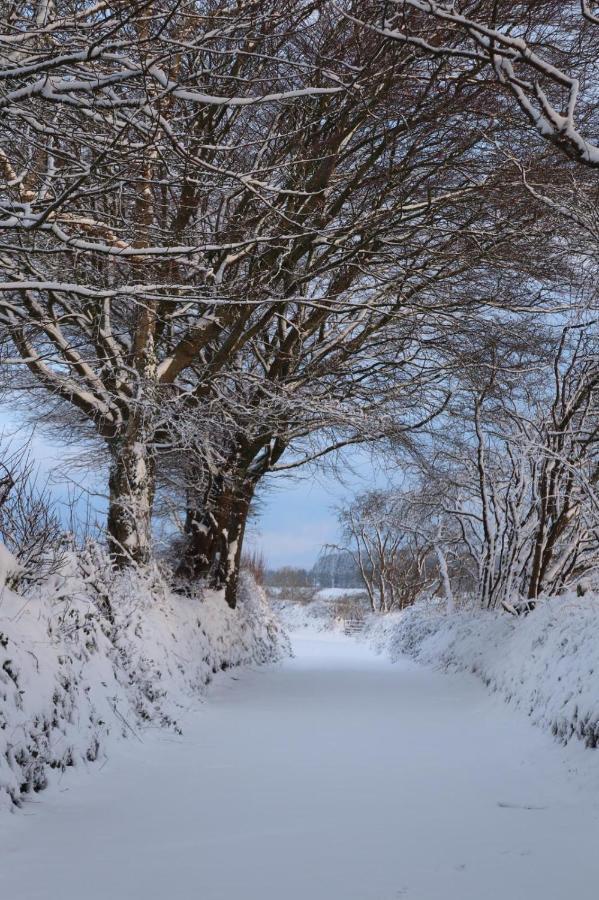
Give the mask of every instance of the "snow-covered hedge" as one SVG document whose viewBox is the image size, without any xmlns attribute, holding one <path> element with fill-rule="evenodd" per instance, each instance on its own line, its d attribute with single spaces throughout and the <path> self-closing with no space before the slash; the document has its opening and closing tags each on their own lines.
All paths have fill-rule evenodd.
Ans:
<svg viewBox="0 0 599 900">
<path fill-rule="evenodd" d="M 435 602 L 417 604 L 405 612 L 369 619 L 365 636 L 379 651 L 389 653 L 393 660 L 404 653 L 426 664 L 452 671 L 469 671 L 480 677 L 491 690 L 497 691 L 508 701 L 526 712 L 534 723 L 548 729 L 563 743 L 577 737 L 589 747 L 599 747 L 599 596 L 587 595 L 583 597 L 568 596 L 544 601 L 528 616 L 516 618 L 503 612 L 462 611 L 449 615 Z"/>
<path fill-rule="evenodd" d="M 90 556 L 83 558 L 71 554 L 63 570 L 33 595 L 21 596 L 8 588 L 5 582 L 16 569 L 4 547 L 0 559 L 0 807 L 13 807 L 28 793 L 46 786 L 50 771 L 98 759 L 109 739 L 137 735 L 146 723 L 179 729 L 179 715 L 193 696 L 203 692 L 215 673 L 234 665 L 272 661 L 289 652 L 287 640 L 270 611 L 263 593 L 247 576 L 242 576 L 238 610 L 229 610 L 221 596 L 208 592 L 200 598 L 172 593 L 158 574 L 148 578 L 132 572 L 107 580 L 107 571 Z"/>
</svg>

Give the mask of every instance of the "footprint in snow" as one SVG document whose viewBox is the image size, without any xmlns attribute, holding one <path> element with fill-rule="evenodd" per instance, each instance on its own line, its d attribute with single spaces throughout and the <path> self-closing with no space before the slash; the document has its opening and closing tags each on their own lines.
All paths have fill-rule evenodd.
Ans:
<svg viewBox="0 0 599 900">
<path fill-rule="evenodd" d="M 515 809 L 532 810 L 545 810 L 549 807 L 545 806 L 541 806 L 525 804 L 521 804 L 505 802 L 498 801 L 497 806 L 501 808 Z"/>
</svg>

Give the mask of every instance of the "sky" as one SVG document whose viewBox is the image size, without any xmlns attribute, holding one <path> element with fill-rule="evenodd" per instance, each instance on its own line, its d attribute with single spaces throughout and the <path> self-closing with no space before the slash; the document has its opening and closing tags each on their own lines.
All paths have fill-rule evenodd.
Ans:
<svg viewBox="0 0 599 900">
<path fill-rule="evenodd" d="M 295 470 L 293 475 L 281 473 L 269 478 L 264 490 L 260 491 L 257 517 L 249 526 L 246 539 L 246 548 L 261 550 L 270 568 L 288 565 L 310 568 L 315 563 L 323 545 L 340 543 L 336 508 L 350 499 L 353 494 L 387 484 L 389 479 L 379 463 L 375 462 L 365 450 L 351 450 L 339 461 L 335 472 L 330 468 Z M 52 493 L 61 501 L 69 495 L 80 494 L 80 485 L 92 490 L 101 490 L 97 474 L 65 465 L 65 448 L 40 431 L 34 431 L 30 449 L 43 477 L 49 476 Z M 31 427 L 24 424 L 16 415 L 5 409 L 0 411 L 0 432 L 10 435 L 15 446 L 23 443 L 31 434 Z M 67 460 L 75 455 L 74 447 L 67 450 Z M 92 497 L 92 503 L 103 503 Z"/>
<path fill-rule="evenodd" d="M 261 549 L 269 566 L 275 568 L 286 564 L 310 568 L 316 560 L 323 545 L 340 542 L 336 508 L 349 500 L 353 494 L 384 485 L 388 480 L 378 464 L 374 464 L 367 452 L 355 450 L 347 454 L 339 465 L 339 478 L 331 471 L 306 470 L 301 476 L 273 476 L 261 496 L 259 519 L 250 526 L 248 545 Z"/>
</svg>

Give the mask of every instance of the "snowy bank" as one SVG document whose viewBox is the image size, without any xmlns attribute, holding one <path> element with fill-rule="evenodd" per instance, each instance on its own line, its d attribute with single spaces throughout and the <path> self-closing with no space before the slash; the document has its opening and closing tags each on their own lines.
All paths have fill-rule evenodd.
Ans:
<svg viewBox="0 0 599 900">
<path fill-rule="evenodd" d="M 589 747 L 599 747 L 599 596 L 569 597 L 543 601 L 528 617 L 516 618 L 503 612 L 463 611 L 449 615 L 436 603 L 419 603 L 404 612 L 369 619 L 364 635 L 379 651 L 388 653 L 393 661 L 406 654 L 423 663 L 451 671 L 466 671 L 477 674 L 492 691 L 500 692 L 504 699 L 526 712 L 535 724 L 550 730 L 563 743 L 577 737 Z"/>
<path fill-rule="evenodd" d="M 132 572 L 113 577 L 95 559 L 71 556 L 62 570 L 33 595 L 20 596 L 3 583 L 13 566 L 4 552 L 0 590 L 0 808 L 17 805 L 27 793 L 45 788 L 50 771 L 101 758 L 108 741 L 121 737 L 138 738 L 143 726 L 163 726 L 180 729 L 179 717 L 218 672 L 232 666 L 273 661 L 289 652 L 287 639 L 274 618 L 263 593 L 246 575 L 242 578 L 238 608 L 233 612 L 215 592 L 191 597 L 173 593 L 158 574 L 148 579 Z"/>
<path fill-rule="evenodd" d="M 407 655 L 426 665 L 448 671 L 467 671 L 480 677 L 491 691 L 497 692 L 507 701 L 527 713 L 535 724 L 549 730 L 563 743 L 577 738 L 589 747 L 599 747 L 599 595 L 561 597 L 543 601 L 526 617 L 515 617 L 503 612 L 492 612 L 469 609 L 447 614 L 444 601 L 434 598 L 419 602 L 402 612 L 365 617 L 361 636 L 379 652 L 389 655 L 394 662 Z M 281 600 L 276 602 L 277 613 L 289 631 L 347 630 L 345 621 L 337 615 L 335 606 L 318 596 L 310 603 L 300 603 Z"/>
</svg>

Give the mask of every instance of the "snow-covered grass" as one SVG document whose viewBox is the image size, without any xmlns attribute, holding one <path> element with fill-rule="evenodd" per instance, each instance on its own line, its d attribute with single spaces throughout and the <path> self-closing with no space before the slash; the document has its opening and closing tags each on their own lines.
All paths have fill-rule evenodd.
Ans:
<svg viewBox="0 0 599 900">
<path fill-rule="evenodd" d="M 336 627 L 336 623 L 331 606 L 328 602 L 315 600 L 305 603 L 280 599 L 272 598 L 273 609 L 288 631 L 298 631 L 304 629 L 319 631 L 331 630 Z"/>
<path fill-rule="evenodd" d="M 545 600 L 528 616 L 514 617 L 502 611 L 492 612 L 466 608 L 447 614 L 444 601 L 435 598 L 420 602 L 402 612 L 366 617 L 362 637 L 380 653 L 387 654 L 393 661 L 408 656 L 428 666 L 454 672 L 465 671 L 478 676 L 491 691 L 499 693 L 506 701 L 525 712 L 536 725 L 549 730 L 563 743 L 577 738 L 590 748 L 599 747 L 599 594 L 588 594 L 581 598 L 573 595 Z M 331 604 L 320 599 L 308 604 L 278 602 L 277 612 L 288 629 L 317 631 L 343 629 L 343 621 L 336 618 Z"/>
<path fill-rule="evenodd" d="M 402 613 L 368 619 L 365 636 L 378 650 L 389 654 L 393 661 L 407 655 L 423 663 L 451 671 L 468 671 L 481 678 L 490 690 L 499 692 L 505 700 L 527 713 L 534 723 L 549 730 L 564 744 L 575 737 L 591 748 L 599 746 L 599 598 L 596 594 L 582 597 L 570 596 L 544 600 L 526 617 L 514 617 L 502 612 L 465 610 L 447 615 L 439 602 L 419 603 Z"/>
<path fill-rule="evenodd" d="M 139 738 L 141 728 L 162 725 L 179 731 L 178 716 L 220 671 L 235 665 L 273 661 L 288 652 L 288 641 L 272 614 L 263 593 L 247 575 L 242 577 L 238 610 L 231 611 L 220 594 L 206 592 L 202 597 L 173 594 L 160 574 L 123 573 L 108 582 L 108 572 L 94 559 L 70 555 L 61 571 L 34 592 L 23 596 L 9 589 L 4 582 L 14 568 L 6 551 L 2 550 L 0 571 L 0 808 L 17 805 L 25 794 L 45 788 L 51 771 L 101 759 L 108 741 L 120 737 Z"/>
</svg>

